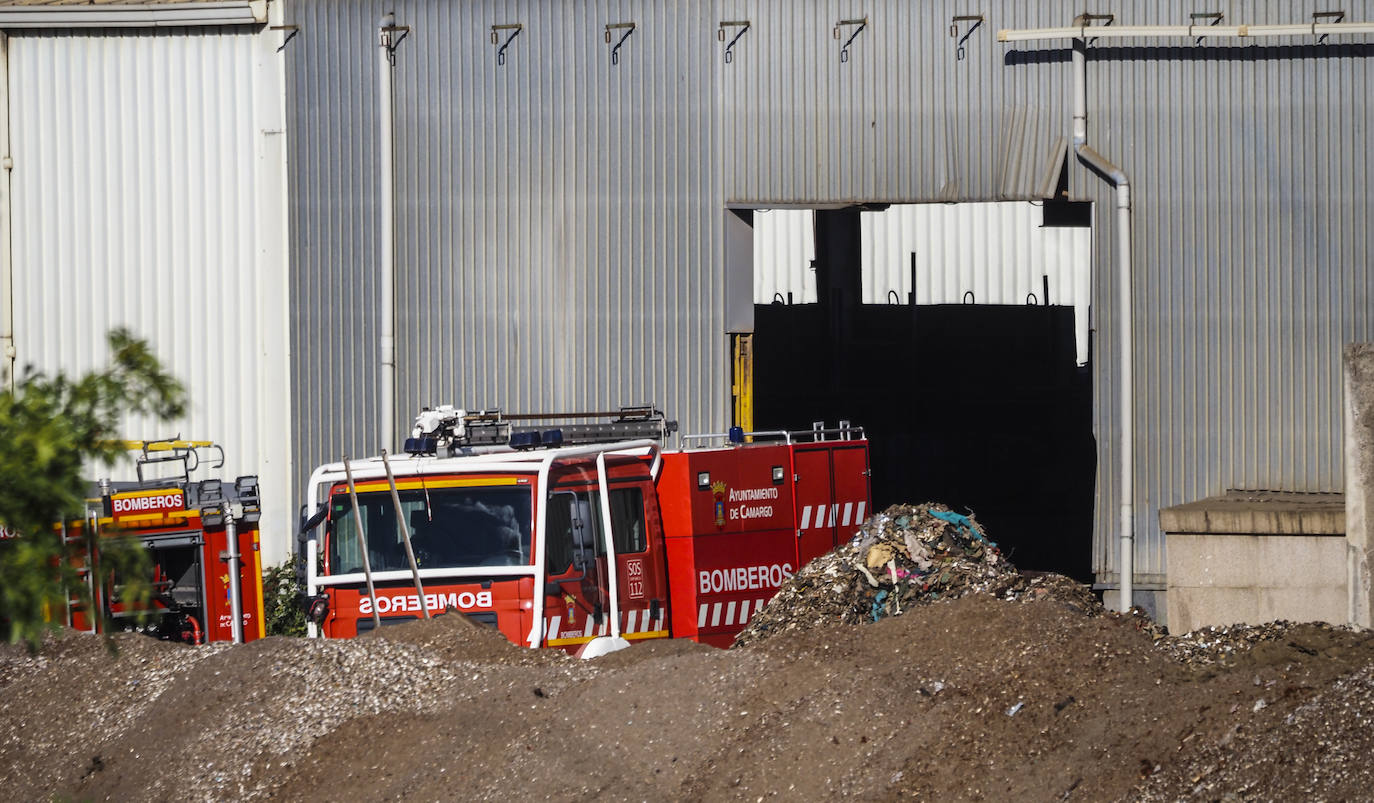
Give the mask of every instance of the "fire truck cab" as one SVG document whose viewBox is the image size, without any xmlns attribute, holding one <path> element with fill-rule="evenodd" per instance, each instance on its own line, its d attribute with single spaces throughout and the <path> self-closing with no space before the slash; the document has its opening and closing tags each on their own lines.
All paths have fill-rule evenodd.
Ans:
<svg viewBox="0 0 1374 803">
<path fill-rule="evenodd" d="M 624 642 L 682 636 L 724 647 L 797 567 L 852 535 L 868 504 L 868 447 L 859 430 L 817 430 L 800 439 L 789 433 L 737 435 L 737 443 L 665 452 L 660 444 L 676 427 L 653 408 L 630 408 L 603 415 L 615 419 L 606 424 L 520 425 L 516 420 L 556 418 L 442 409 L 422 412 L 404 457 L 383 456 L 322 466 L 311 477 L 306 510 L 316 511 L 303 528 L 311 635 L 342 637 L 452 609 L 498 629 L 515 644 L 583 651 L 594 641 Z M 685 440 L 726 440 L 724 435 Z"/>
</svg>

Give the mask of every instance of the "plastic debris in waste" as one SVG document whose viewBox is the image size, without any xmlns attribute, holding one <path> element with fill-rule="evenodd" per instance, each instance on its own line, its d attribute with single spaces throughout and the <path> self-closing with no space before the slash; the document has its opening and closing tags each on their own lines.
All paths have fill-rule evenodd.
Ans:
<svg viewBox="0 0 1374 803">
<path fill-rule="evenodd" d="M 876 622 L 919 605 L 979 592 L 999 594 L 1022 581 L 1016 570 L 972 516 L 956 512 L 940 504 L 892 506 L 865 521 L 851 541 L 814 560 L 788 580 L 771 602 L 751 622 L 735 643 L 746 643 L 765 635 L 826 622 Z"/>
</svg>

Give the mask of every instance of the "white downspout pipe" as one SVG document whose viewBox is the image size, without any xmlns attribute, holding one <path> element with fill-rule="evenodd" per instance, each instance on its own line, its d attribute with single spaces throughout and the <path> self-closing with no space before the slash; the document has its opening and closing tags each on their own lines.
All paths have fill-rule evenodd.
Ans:
<svg viewBox="0 0 1374 803">
<path fill-rule="evenodd" d="M 1111 182 L 1116 190 L 1116 218 L 1118 310 L 1120 420 L 1119 427 L 1120 517 L 1119 548 L 1120 610 L 1127 611 L 1133 606 L 1134 554 L 1133 465 L 1134 417 L 1133 377 L 1132 250 L 1131 201 L 1129 181 L 1124 171 L 1087 145 L 1086 118 L 1086 41 L 1080 38 L 1074 40 L 1072 54 L 1074 85 L 1072 135 L 1076 154 L 1079 160 Z"/>
<path fill-rule="evenodd" d="M 378 203 L 380 216 L 379 227 L 379 307 L 380 385 L 379 438 L 383 448 L 392 449 L 395 425 L 394 415 L 396 359 L 394 334 L 395 322 L 394 176 L 393 163 L 393 82 L 392 43 L 395 14 L 387 13 L 379 22 L 378 109 L 379 118 Z"/>
<path fill-rule="evenodd" d="M 231 504 L 227 501 L 222 505 L 225 527 L 226 543 L 227 547 L 225 557 L 228 564 L 232 644 L 244 644 L 242 603 L 240 586 L 241 556 L 239 550 L 237 524 Z"/>
<path fill-rule="evenodd" d="M 3 351 L 3 371 L 8 389 L 12 394 L 17 386 L 15 373 L 17 357 L 14 335 L 14 307 L 12 236 L 12 208 L 11 181 L 13 166 L 10 138 L 8 48 L 8 36 L 0 31 L 0 170 L 4 171 L 0 178 L 0 321 L 4 321 L 0 333 L 0 347 Z"/>
</svg>

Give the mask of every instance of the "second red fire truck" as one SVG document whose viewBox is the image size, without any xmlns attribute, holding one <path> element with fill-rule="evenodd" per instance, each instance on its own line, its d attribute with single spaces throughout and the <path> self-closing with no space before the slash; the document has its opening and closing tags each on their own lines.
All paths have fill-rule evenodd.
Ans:
<svg viewBox="0 0 1374 803">
<path fill-rule="evenodd" d="M 852 537 L 870 508 L 868 446 L 861 430 L 847 426 L 801 432 L 741 433 L 683 438 L 686 448 L 668 451 L 660 446 L 676 427 L 653 408 L 627 408 L 611 414 L 513 416 L 442 408 L 421 412 L 405 455 L 323 465 L 312 474 L 303 531 L 311 634 L 337 638 L 453 609 L 496 628 L 515 644 L 580 651 L 600 652 L 637 640 L 677 636 L 726 647 L 790 575 L 810 560 Z M 584 420 L 597 416 L 611 419 L 603 423 L 549 424 L 554 420 Z"/>
</svg>

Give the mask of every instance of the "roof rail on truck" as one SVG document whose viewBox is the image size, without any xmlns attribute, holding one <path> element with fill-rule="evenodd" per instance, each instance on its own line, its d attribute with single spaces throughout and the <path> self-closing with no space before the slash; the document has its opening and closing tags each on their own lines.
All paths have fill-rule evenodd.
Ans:
<svg viewBox="0 0 1374 803">
<path fill-rule="evenodd" d="M 736 445 L 755 442 L 780 440 L 787 444 L 798 442 L 820 442 L 830 440 L 867 440 L 863 427 L 852 426 L 848 420 L 841 420 L 836 428 L 827 428 L 823 422 L 814 422 L 811 430 L 769 430 L 746 432 L 739 427 L 732 427 L 727 433 L 715 433 L 680 435 L 680 445 L 684 447 L 690 443 L 708 443 L 720 441 Z"/>
<path fill-rule="evenodd" d="M 480 453 L 494 448 L 522 450 L 646 439 L 665 441 L 669 435 L 677 431 L 677 422 L 668 420 L 664 414 L 652 405 L 627 406 L 611 411 L 536 413 L 509 414 L 499 410 L 465 410 L 448 404 L 433 408 L 423 408 L 416 418 L 411 437 L 406 440 L 404 450 L 411 455 L 438 455 L 442 449 L 450 456 Z M 609 419 L 585 423 L 569 423 L 586 419 Z"/>
</svg>

